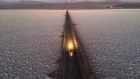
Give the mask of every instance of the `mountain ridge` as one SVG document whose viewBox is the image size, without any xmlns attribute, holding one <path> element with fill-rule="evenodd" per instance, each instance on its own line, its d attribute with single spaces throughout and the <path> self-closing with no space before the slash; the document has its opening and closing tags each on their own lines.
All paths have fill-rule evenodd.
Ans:
<svg viewBox="0 0 140 79">
<path fill-rule="evenodd" d="M 26 3 L 28 2 L 4 2 L 0 3 L 0 9 L 100 9 L 115 8 L 128 8 L 126 7 L 131 8 L 140 8 L 140 2 L 136 3 L 132 2 L 108 2 L 104 1 L 100 2 L 95 2 L 85 1 L 77 2 L 61 3 L 57 3 L 41 2 L 32 1 L 30 2 Z M 138 4 L 135 6 L 133 5 Z M 126 5 L 128 6 L 125 6 Z"/>
</svg>

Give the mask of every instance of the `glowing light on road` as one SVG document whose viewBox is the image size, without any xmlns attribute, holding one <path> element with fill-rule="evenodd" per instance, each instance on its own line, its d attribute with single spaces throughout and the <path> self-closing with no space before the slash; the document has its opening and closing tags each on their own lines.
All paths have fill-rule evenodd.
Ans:
<svg viewBox="0 0 140 79">
<path fill-rule="evenodd" d="M 68 44 L 68 50 L 73 50 L 74 48 L 73 42 L 71 41 L 69 41 Z"/>
<path fill-rule="evenodd" d="M 78 48 L 78 44 L 75 38 L 74 39 L 74 43 L 76 47 L 77 48 Z"/>
<path fill-rule="evenodd" d="M 72 58 L 73 55 L 73 52 L 69 52 L 69 54 Z"/>
</svg>

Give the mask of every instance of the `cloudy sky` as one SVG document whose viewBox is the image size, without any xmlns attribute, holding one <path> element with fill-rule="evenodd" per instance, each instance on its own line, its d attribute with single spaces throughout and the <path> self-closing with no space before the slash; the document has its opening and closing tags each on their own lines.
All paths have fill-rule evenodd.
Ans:
<svg viewBox="0 0 140 79">
<path fill-rule="evenodd" d="M 67 1 L 66 0 L 48 0 L 46 1 L 56 2 L 65 1 Z M 140 0 L 120 0 L 123 1 L 132 1 L 130 2 L 139 1 L 140 3 Z M 81 1 L 102 1 L 104 0 L 82 0 Z M 20 1 L 18 0 L 0 0 L 1 1 L 12 1 L 10 2 L 16 1 Z M 74 0 L 67 0 L 68 1 L 76 1 Z M 80 1 L 80 0 L 78 0 L 77 1 L 78 1 Z"/>
</svg>

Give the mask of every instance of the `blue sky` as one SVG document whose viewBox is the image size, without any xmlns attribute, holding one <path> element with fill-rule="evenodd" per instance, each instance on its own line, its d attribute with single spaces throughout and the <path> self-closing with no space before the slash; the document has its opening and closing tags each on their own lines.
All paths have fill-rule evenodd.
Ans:
<svg viewBox="0 0 140 79">
<path fill-rule="evenodd" d="M 131 2 L 134 2 L 135 1 L 136 2 L 136 1 L 139 1 L 140 2 L 140 0 L 122 0 L 122 1 L 131 1 Z M 19 0 L 0 0 L 0 1 L 11 1 L 12 3 L 13 1 L 19 1 Z M 63 1 L 63 0 L 50 0 L 52 2 L 52 1 L 59 2 L 59 1 Z M 84 1 L 99 1 L 99 0 L 84 0 Z M 75 1 L 73 0 L 73 1 Z M 48 0 L 47 0 L 48 1 Z M 65 0 L 64 0 L 65 1 Z M 79 1 L 80 1 L 80 0 Z M 81 0 L 82 1 L 82 0 Z M 101 1 L 101 0 L 100 0 Z"/>
</svg>

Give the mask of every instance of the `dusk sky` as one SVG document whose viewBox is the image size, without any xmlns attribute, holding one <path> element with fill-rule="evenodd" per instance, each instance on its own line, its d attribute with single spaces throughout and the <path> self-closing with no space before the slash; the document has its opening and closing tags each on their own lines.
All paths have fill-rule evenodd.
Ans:
<svg viewBox="0 0 140 79">
<path fill-rule="evenodd" d="M 64 0 L 48 0 L 46 1 L 55 2 L 61 2 L 66 0 Z M 76 0 L 79 1 L 104 1 L 102 0 Z M 138 2 L 139 1 L 140 3 L 140 0 L 120 0 L 123 1 L 128 1 L 135 2 L 133 1 Z M 0 0 L 1 1 L 12 1 L 10 2 L 16 1 L 20 1 L 18 0 Z M 68 1 L 77 1 L 75 0 L 67 0 Z M 39 1 L 40 0 L 38 0 L 38 1 Z"/>
</svg>

